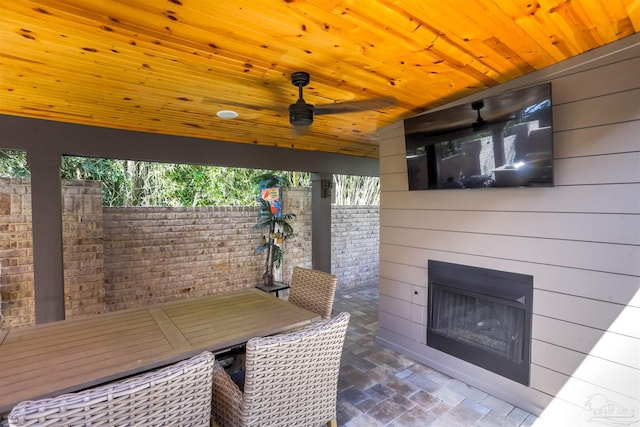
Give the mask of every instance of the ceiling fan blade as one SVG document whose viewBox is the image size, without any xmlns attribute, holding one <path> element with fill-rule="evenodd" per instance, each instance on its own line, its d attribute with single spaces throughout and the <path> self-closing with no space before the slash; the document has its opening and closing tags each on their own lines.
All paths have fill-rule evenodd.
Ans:
<svg viewBox="0 0 640 427">
<path fill-rule="evenodd" d="M 351 101 L 315 106 L 314 111 L 314 115 L 335 114 L 358 112 L 369 110 L 377 110 L 395 107 L 398 105 L 397 99 L 393 97 L 383 97 L 381 98 L 377 98 L 362 100 Z"/>
</svg>

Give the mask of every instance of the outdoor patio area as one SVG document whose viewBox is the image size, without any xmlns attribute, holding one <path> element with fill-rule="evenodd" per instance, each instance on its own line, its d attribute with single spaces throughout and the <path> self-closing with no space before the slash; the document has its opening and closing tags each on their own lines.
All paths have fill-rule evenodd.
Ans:
<svg viewBox="0 0 640 427">
<path fill-rule="evenodd" d="M 404 426 L 444 426 L 449 427 L 488 426 L 541 426 L 541 420 L 529 413 L 508 403 L 412 360 L 379 344 L 375 340 L 378 322 L 378 292 L 375 287 L 337 290 L 333 310 L 334 314 L 344 311 L 352 313 L 346 338 L 340 375 L 337 414 L 338 425 L 347 427 Z"/>
</svg>

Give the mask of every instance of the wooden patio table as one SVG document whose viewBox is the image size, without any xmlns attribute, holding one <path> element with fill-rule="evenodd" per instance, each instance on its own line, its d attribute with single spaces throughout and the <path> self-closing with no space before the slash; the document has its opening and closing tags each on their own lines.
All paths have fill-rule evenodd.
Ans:
<svg viewBox="0 0 640 427">
<path fill-rule="evenodd" d="M 53 396 L 82 389 L 183 360 L 206 350 L 215 353 L 246 342 L 253 337 L 266 336 L 297 329 L 319 319 L 318 315 L 256 289 L 247 289 L 208 296 L 175 301 L 138 308 L 101 314 L 81 319 L 65 320 L 45 324 L 0 330 L 0 414 L 8 411 L 20 401 Z"/>
</svg>

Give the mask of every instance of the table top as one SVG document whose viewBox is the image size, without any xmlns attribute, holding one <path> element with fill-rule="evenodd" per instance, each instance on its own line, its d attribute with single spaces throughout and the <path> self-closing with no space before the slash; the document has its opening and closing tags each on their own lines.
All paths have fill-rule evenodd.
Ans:
<svg viewBox="0 0 640 427">
<path fill-rule="evenodd" d="M 107 313 L 80 319 L 65 320 L 45 324 L 0 330 L 0 413 L 7 412 L 20 401 L 54 396 L 93 386 L 185 359 L 206 350 L 216 352 L 247 342 L 250 338 L 271 335 L 297 329 L 319 319 L 319 315 L 253 288 L 240 291 L 227 292 L 210 296 L 174 301 L 140 308 Z"/>
</svg>

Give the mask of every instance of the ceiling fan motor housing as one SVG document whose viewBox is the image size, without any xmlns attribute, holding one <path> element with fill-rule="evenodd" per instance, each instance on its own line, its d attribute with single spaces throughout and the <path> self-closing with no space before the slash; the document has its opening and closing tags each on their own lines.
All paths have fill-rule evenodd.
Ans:
<svg viewBox="0 0 640 427">
<path fill-rule="evenodd" d="M 479 101 L 472 102 L 471 107 L 472 105 L 472 109 L 478 111 L 484 107 L 484 102 L 483 100 L 479 100 Z"/>
<path fill-rule="evenodd" d="M 304 102 L 303 100 L 299 99 L 296 103 L 289 105 L 290 121 L 291 125 L 299 125 L 303 126 L 310 125 L 313 121 L 313 106 Z"/>
</svg>

